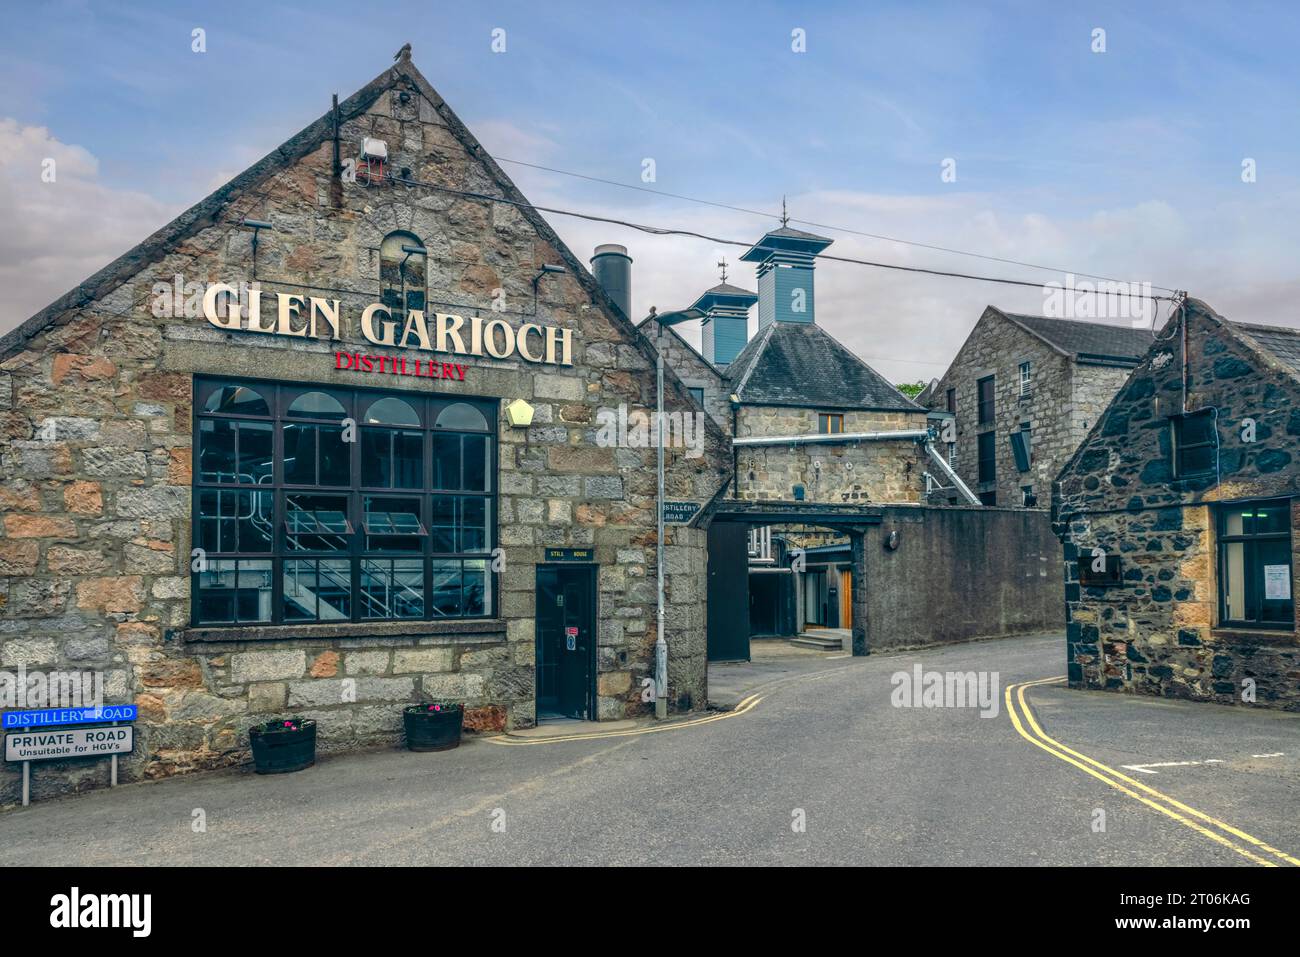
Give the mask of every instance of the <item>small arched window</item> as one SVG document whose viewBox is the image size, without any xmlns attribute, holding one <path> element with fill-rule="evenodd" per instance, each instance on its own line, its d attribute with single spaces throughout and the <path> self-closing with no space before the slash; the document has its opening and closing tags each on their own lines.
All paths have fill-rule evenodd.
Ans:
<svg viewBox="0 0 1300 957">
<path fill-rule="evenodd" d="M 288 416 L 328 419 L 342 419 L 346 414 L 343 405 L 334 397 L 319 391 L 302 393 L 291 403 L 288 409 Z"/>
<path fill-rule="evenodd" d="M 435 424 L 435 428 L 464 431 L 488 431 L 487 421 L 483 414 L 478 408 L 463 402 L 457 402 L 446 407 L 438 415 Z"/>
<path fill-rule="evenodd" d="M 207 398 L 204 411 L 208 412 L 239 415 L 251 415 L 266 416 L 270 414 L 268 404 L 261 394 L 255 390 L 245 386 L 227 385 L 216 388 Z"/>
<path fill-rule="evenodd" d="M 381 300 L 394 319 L 404 320 L 408 309 L 424 311 L 425 307 L 426 273 L 426 256 L 423 242 L 411 232 L 396 231 L 385 236 L 380 248 L 380 274 Z"/>
<path fill-rule="evenodd" d="M 386 397 L 372 403 L 366 413 L 364 423 L 369 425 L 420 426 L 419 417 L 413 408 L 408 403 L 401 399 L 393 397 Z"/>
</svg>

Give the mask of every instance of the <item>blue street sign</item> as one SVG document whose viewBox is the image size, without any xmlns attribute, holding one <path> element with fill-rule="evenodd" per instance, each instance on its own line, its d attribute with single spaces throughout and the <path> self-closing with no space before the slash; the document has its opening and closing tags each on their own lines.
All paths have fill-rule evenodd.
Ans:
<svg viewBox="0 0 1300 957">
<path fill-rule="evenodd" d="M 61 725 L 130 721 L 136 720 L 138 712 L 137 706 L 133 704 L 105 705 L 100 708 L 90 707 L 42 709 L 36 710 L 3 712 L 3 729 L 28 728 Z"/>
</svg>

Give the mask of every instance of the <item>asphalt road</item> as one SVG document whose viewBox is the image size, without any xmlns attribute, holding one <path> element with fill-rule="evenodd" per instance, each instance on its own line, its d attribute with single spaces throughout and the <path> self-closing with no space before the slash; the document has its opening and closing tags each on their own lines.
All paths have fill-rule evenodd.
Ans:
<svg viewBox="0 0 1300 957">
<path fill-rule="evenodd" d="M 298 774 L 260 777 L 242 769 L 125 786 L 0 813 L 0 865 L 510 864 L 1247 865 L 1300 860 L 1300 715 L 1073 691 L 1057 686 L 1028 687 L 1024 698 L 1049 746 L 1018 707 L 1013 723 L 1003 693 L 1015 684 L 1062 674 L 1061 638 L 1048 637 L 987 642 L 892 656 L 769 658 L 711 669 L 714 699 L 732 704 L 762 698 L 746 710 L 668 730 L 511 745 L 476 739 L 451 752 L 428 754 L 388 751 L 332 758 Z M 997 714 L 983 718 L 975 708 L 896 708 L 891 675 L 918 662 L 928 671 L 998 672 Z M 601 726 L 584 724 L 573 731 L 602 734 Z M 191 826 L 201 810 L 207 830 Z"/>
</svg>

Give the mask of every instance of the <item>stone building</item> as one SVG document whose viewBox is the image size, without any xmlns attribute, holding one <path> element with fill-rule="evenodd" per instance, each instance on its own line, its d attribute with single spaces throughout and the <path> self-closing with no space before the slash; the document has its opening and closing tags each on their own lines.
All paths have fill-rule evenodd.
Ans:
<svg viewBox="0 0 1300 957">
<path fill-rule="evenodd" d="M 701 319 L 701 354 L 670 333 L 665 357 L 685 383 L 702 385 L 705 405 L 714 416 L 713 394 L 726 398 L 730 420 L 723 429 L 733 436 L 734 483 L 727 493 L 733 500 L 755 503 L 785 501 L 843 506 L 921 502 L 925 467 L 926 413 L 816 323 L 814 267 L 815 258 L 832 240 L 783 225 L 767 233 L 740 258 L 755 265 L 758 294 L 724 281 L 699 296 L 689 309 Z M 848 536 L 830 527 L 796 524 L 754 525 L 746 529 L 743 546 L 732 540 L 741 530 L 721 528 L 713 535 L 711 580 L 737 564 L 742 547 L 747 575 L 748 636 L 792 636 L 810 627 L 851 627 L 851 560 Z M 757 306 L 757 333 L 748 338 L 748 310 Z M 719 627 L 746 628 L 734 615 Z M 651 337 L 659 324 L 648 320 L 641 327 Z"/>
<path fill-rule="evenodd" d="M 953 423 L 935 422 L 941 436 L 938 445 L 954 470 L 985 504 L 1020 507 L 1030 504 L 1046 505 L 1052 480 L 1093 425 L 1151 343 L 1151 331 L 1096 323 L 1013 314 L 988 306 L 943 376 L 927 388 L 917 400 Z M 936 484 L 929 501 L 958 501 L 955 490 Z"/>
<path fill-rule="evenodd" d="M 601 439 L 600 424 L 621 407 L 654 408 L 655 352 L 405 56 L 380 76 L 220 189 L 0 340 L 1 669 L 83 669 L 106 674 L 108 702 L 139 705 L 136 751 L 121 762 L 125 781 L 246 761 L 249 725 L 292 713 L 317 719 L 323 751 L 399 741 L 402 704 L 431 697 L 464 701 L 470 729 L 520 728 L 552 713 L 608 720 L 644 713 L 656 637 L 655 449 Z M 672 710 L 705 706 L 704 530 L 673 525 L 666 547 L 668 696 Z M 672 496 L 707 501 L 728 483 L 727 437 L 709 418 L 700 450 L 670 448 L 667 485 Z M 34 765 L 36 795 L 105 784 L 104 762 L 75 760 Z M 669 371 L 665 401 L 670 412 L 696 409 L 688 388 Z M 0 770 L 0 804 L 17 799 L 17 765 Z"/>
<path fill-rule="evenodd" d="M 1204 303 L 1189 298 L 1149 349 L 1056 479 L 1052 501 L 1054 526 L 1065 546 L 1068 674 L 1071 686 L 1300 710 L 1300 637 L 1294 613 L 1300 510 L 1300 330 L 1228 322 Z"/>
</svg>

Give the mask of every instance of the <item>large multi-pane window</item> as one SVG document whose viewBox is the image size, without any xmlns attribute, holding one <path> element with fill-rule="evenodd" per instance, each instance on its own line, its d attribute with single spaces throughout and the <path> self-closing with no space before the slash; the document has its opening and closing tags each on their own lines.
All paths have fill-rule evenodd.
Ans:
<svg viewBox="0 0 1300 957">
<path fill-rule="evenodd" d="M 1219 619 L 1221 624 L 1291 629 L 1294 625 L 1294 602 L 1292 591 L 1291 503 L 1287 498 L 1217 506 L 1217 541 L 1219 557 Z"/>
<path fill-rule="evenodd" d="M 193 579 L 193 621 L 195 625 L 278 624 L 491 616 L 494 608 L 490 563 L 495 540 L 495 401 L 273 383 L 200 379 L 196 384 L 194 495 L 194 546 L 202 551 Z"/>
</svg>

